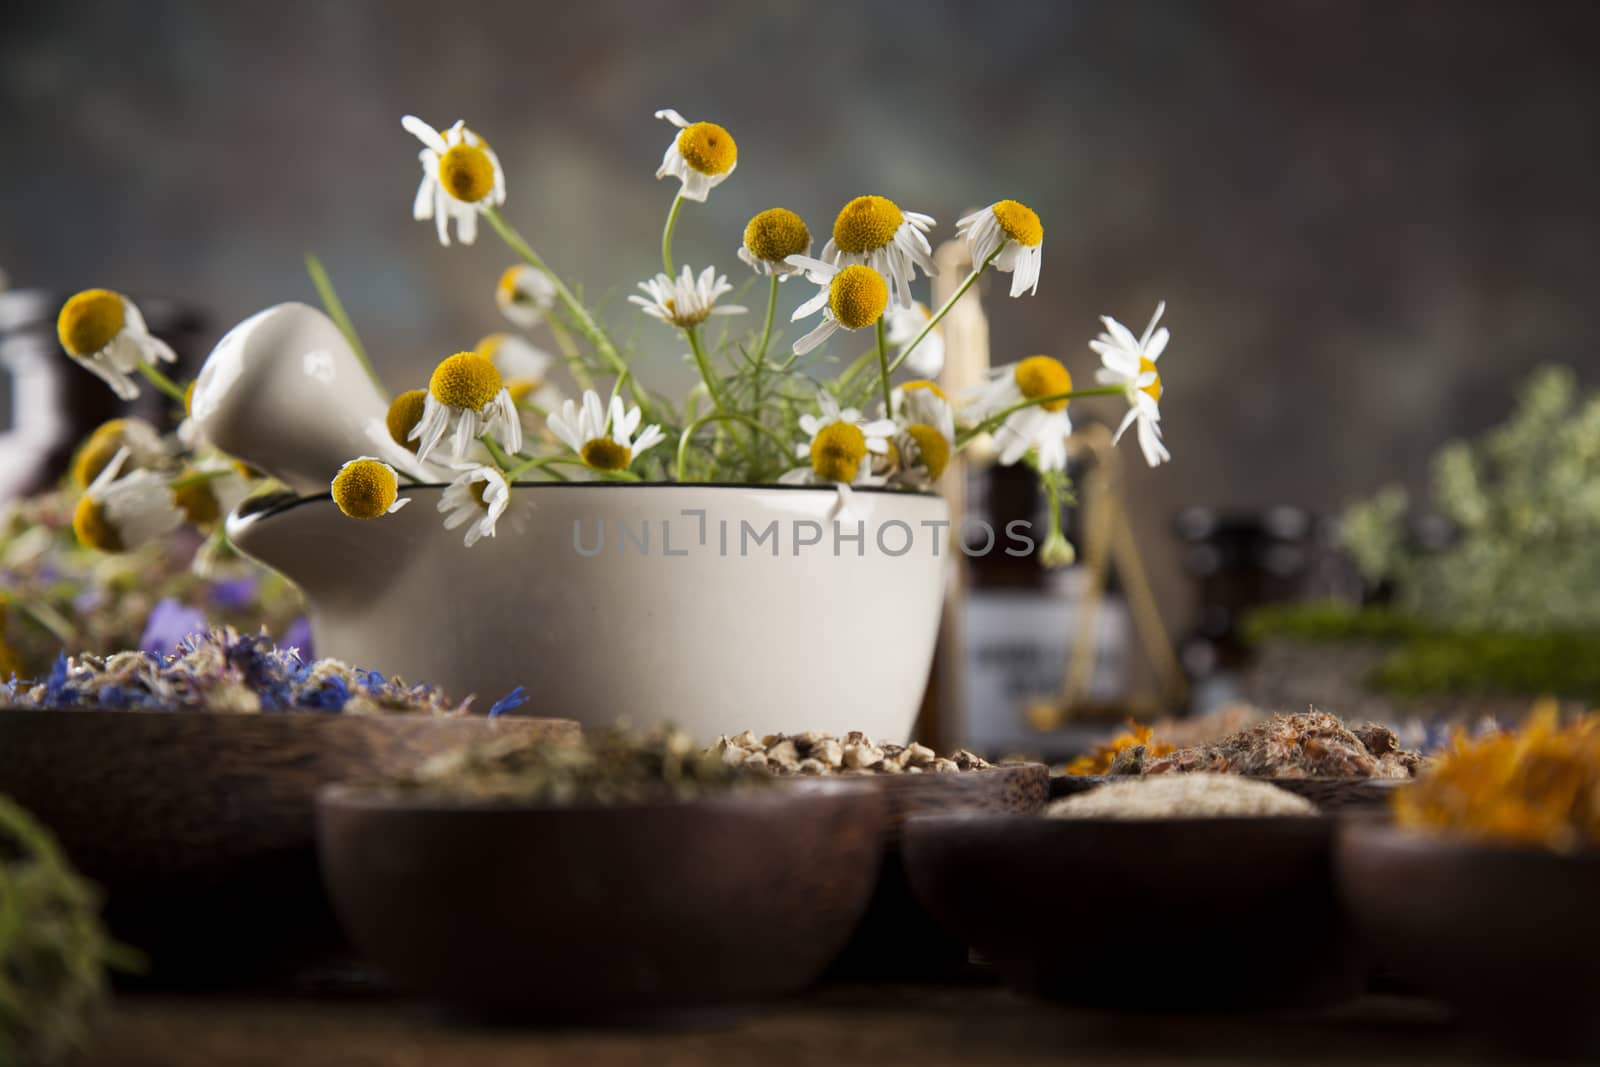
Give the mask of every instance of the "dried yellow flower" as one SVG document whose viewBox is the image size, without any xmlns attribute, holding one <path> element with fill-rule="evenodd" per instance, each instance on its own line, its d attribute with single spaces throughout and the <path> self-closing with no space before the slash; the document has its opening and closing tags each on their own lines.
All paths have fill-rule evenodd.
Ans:
<svg viewBox="0 0 1600 1067">
<path fill-rule="evenodd" d="M 1600 846 L 1600 714 L 1592 713 L 1564 727 L 1553 701 L 1537 705 L 1521 731 L 1470 740 L 1458 732 L 1449 751 L 1436 761 L 1430 773 L 1394 797 L 1394 814 L 1399 825 L 1542 846 L 1562 852 Z"/>
</svg>

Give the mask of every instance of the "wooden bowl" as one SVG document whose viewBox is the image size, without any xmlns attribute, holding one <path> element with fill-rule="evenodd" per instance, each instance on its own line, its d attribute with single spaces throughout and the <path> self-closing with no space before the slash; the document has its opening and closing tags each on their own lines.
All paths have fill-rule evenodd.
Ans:
<svg viewBox="0 0 1600 1067">
<path fill-rule="evenodd" d="M 1331 863 L 1334 820 L 1317 817 L 1270 817 L 1125 820 L 995 816 L 937 816 L 913 819 L 906 825 L 905 860 L 913 890 L 931 914 L 998 967 L 1011 986 L 1044 997 L 1119 1009 L 1249 1009 L 1322 1005 L 1346 999 L 1359 991 L 1363 972 L 1333 893 Z"/>
<path fill-rule="evenodd" d="M 1397 779 L 1331 778 L 1308 778 L 1248 776 L 1255 780 L 1279 787 L 1312 801 L 1322 814 L 1386 810 L 1395 790 L 1408 784 L 1409 780 Z M 1120 780 L 1115 776 L 1059 775 L 1050 779 L 1050 797 L 1054 799 L 1088 791 L 1108 782 Z"/>
<path fill-rule="evenodd" d="M 1385 824 L 1352 822 L 1342 827 L 1336 849 L 1336 884 L 1369 954 L 1407 981 L 1448 1001 L 1474 1026 L 1511 1040 L 1524 1051 L 1584 1051 L 1600 1059 L 1600 1033 L 1594 1029 L 1593 1016 L 1600 992 L 1600 848 L 1563 856 L 1543 849 L 1422 834 Z"/>
<path fill-rule="evenodd" d="M 847 780 L 868 783 L 881 791 L 889 807 L 882 866 L 869 906 L 856 932 L 828 974 L 831 980 L 933 979 L 954 981 L 980 976 L 969 964 L 967 944 L 945 931 L 923 907 L 910 888 L 901 851 L 904 824 L 915 816 L 961 812 L 1034 815 L 1042 810 L 1049 792 L 1049 770 L 1044 764 L 1026 763 L 944 774 L 850 776 Z"/>
<path fill-rule="evenodd" d="M 114 934 L 150 955 L 154 979 L 176 982 L 249 976 L 338 935 L 322 895 L 315 857 L 315 800 L 318 790 L 331 782 L 368 779 L 412 767 L 432 755 L 509 731 L 567 741 L 579 736 L 576 723 L 548 719 L 334 714 L 306 712 L 236 713 L 26 709 L 0 711 L 0 790 L 28 809 L 57 835 L 74 864 L 108 893 L 107 915 Z"/>
<path fill-rule="evenodd" d="M 849 781 L 814 782 L 662 803 L 567 807 L 428 799 L 377 790 L 337 787 L 324 791 L 319 809 L 319 838 L 324 877 L 343 925 L 357 947 L 400 984 L 474 1015 L 566 1022 L 654 1021 L 725 1013 L 801 989 L 819 975 L 847 940 L 866 907 L 877 873 L 886 806 L 880 791 Z"/>
</svg>

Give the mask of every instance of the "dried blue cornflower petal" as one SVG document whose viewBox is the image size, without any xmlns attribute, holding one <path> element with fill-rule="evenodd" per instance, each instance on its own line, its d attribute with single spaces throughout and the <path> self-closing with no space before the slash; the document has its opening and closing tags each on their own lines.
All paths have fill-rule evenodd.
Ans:
<svg viewBox="0 0 1600 1067">
<path fill-rule="evenodd" d="M 524 686 L 518 686 L 490 707 L 488 717 L 497 717 L 509 711 L 526 703 L 527 699 Z"/>
<path fill-rule="evenodd" d="M 0 701 L 13 706 L 266 712 L 309 710 L 336 713 L 408 712 L 447 715 L 466 714 L 470 700 L 454 704 L 437 690 L 348 665 L 332 658 L 306 662 L 294 649 L 276 646 L 266 634 L 244 635 L 225 627 L 188 635 L 177 641 L 171 655 L 134 650 L 103 657 L 89 654 L 59 658 L 47 680 L 0 683 Z M 492 708 L 495 715 L 526 702 L 520 687 Z"/>
<path fill-rule="evenodd" d="M 165 653 L 174 649 L 185 638 L 193 634 L 205 632 L 209 626 L 204 613 L 170 597 L 161 599 L 150 612 L 140 643 L 140 650 L 157 653 Z"/>
</svg>

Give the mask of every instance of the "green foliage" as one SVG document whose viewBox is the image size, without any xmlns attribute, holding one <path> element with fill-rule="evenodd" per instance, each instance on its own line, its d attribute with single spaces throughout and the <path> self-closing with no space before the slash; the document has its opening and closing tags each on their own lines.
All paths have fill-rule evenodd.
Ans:
<svg viewBox="0 0 1600 1067">
<path fill-rule="evenodd" d="M 1244 638 L 1253 645 L 1274 637 L 1317 642 L 1367 640 L 1395 646 L 1364 682 L 1376 690 L 1407 698 L 1446 693 L 1480 693 L 1552 695 L 1600 702 L 1600 635 L 1578 632 L 1518 633 L 1437 626 L 1386 606 L 1357 607 L 1339 602 L 1325 601 L 1267 606 L 1252 612 L 1243 625 Z"/>
<path fill-rule="evenodd" d="M 1390 609 L 1378 607 L 1360 608 L 1340 601 L 1315 601 L 1303 603 L 1267 605 L 1254 611 L 1244 621 L 1243 632 L 1246 641 L 1253 644 L 1268 638 L 1281 636 L 1309 640 L 1402 640 L 1421 634 L 1425 629 L 1416 619 Z"/>
<path fill-rule="evenodd" d="M 1393 652 L 1368 679 L 1368 683 L 1380 690 L 1407 697 L 1443 692 L 1460 693 L 1478 692 L 1560 696 L 1600 703 L 1600 641 L 1591 635 L 1572 634 L 1448 633 L 1412 639 Z"/>
<path fill-rule="evenodd" d="M 74 873 L 51 835 L 15 803 L 0 796 L 0 1063 L 35 1062 L 51 1059 L 83 1043 L 90 1017 L 106 996 L 105 965 L 133 963 L 128 952 L 110 943 L 99 921 L 97 892 Z"/>
<path fill-rule="evenodd" d="M 1343 542 L 1369 581 L 1393 581 L 1401 608 L 1434 623 L 1460 629 L 1523 633 L 1600 632 L 1600 417 L 1600 397 L 1581 399 L 1573 371 L 1551 366 L 1535 373 L 1525 386 L 1513 417 L 1475 442 L 1453 442 L 1440 451 L 1433 463 L 1433 505 L 1460 531 L 1457 541 L 1439 552 L 1419 553 L 1407 548 L 1404 534 L 1405 494 L 1391 486 L 1345 513 Z"/>
</svg>

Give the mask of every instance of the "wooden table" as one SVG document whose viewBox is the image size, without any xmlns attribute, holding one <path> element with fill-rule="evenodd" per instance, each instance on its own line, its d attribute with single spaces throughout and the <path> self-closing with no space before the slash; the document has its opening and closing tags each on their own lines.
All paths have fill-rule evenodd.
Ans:
<svg viewBox="0 0 1600 1067">
<path fill-rule="evenodd" d="M 1424 1000 L 1372 996 L 1333 1012 L 1295 1016 L 1210 1016 L 1120 1015 L 1086 1012 L 1032 1001 L 994 987 L 829 987 L 766 1011 L 718 1026 L 655 1031 L 543 1030 L 475 1026 L 417 1002 L 385 996 L 282 997 L 126 994 L 118 998 L 94 1048 L 73 1062 L 83 1067 L 542 1067 L 557 1064 L 656 1067 L 839 1064 L 999 1067 L 1040 1064 L 1159 1065 L 1200 1062 L 1242 1065 L 1291 1063 L 1429 1065 L 1525 1062 L 1516 1052 L 1494 1051 L 1454 1026 L 1442 1008 Z"/>
</svg>

